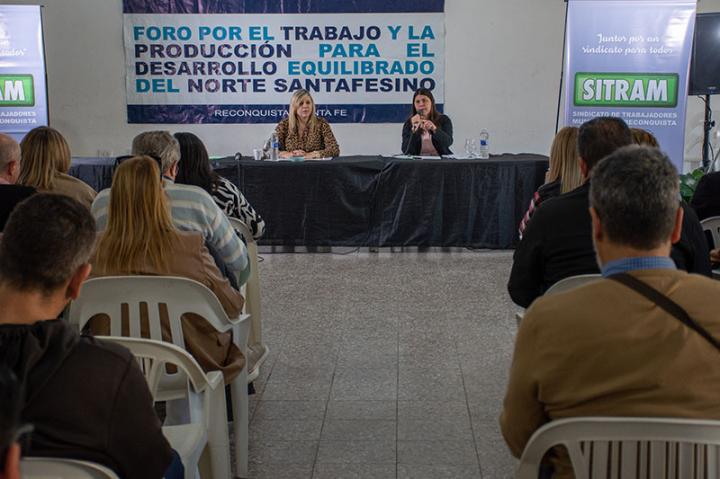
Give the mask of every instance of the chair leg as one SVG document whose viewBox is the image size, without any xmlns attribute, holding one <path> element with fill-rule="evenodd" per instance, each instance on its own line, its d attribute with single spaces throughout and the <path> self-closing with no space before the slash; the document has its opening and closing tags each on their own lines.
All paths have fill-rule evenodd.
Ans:
<svg viewBox="0 0 720 479">
<path fill-rule="evenodd" d="M 231 477 L 230 454 L 230 448 L 228 428 L 227 412 L 225 400 L 225 389 L 223 385 L 219 385 L 210 395 L 211 407 L 212 414 L 210 415 L 208 429 L 208 447 L 210 455 L 211 469 L 213 478 L 222 478 Z"/>
<path fill-rule="evenodd" d="M 248 478 L 248 458 L 249 436 L 248 426 L 249 420 L 249 403 L 247 387 L 247 367 L 245 367 L 239 376 L 232 382 L 233 425 L 235 440 L 236 463 L 238 476 L 244 478 Z"/>
</svg>

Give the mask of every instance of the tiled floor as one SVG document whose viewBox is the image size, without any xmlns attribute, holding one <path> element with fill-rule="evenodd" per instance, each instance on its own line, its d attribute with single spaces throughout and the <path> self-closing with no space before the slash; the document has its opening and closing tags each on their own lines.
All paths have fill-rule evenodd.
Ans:
<svg viewBox="0 0 720 479">
<path fill-rule="evenodd" d="M 250 467 L 251 477 L 280 479 L 491 478 L 510 478 L 515 465 L 502 440 L 497 422 L 515 335 L 515 310 L 505 290 L 512 254 L 505 252 L 421 253 L 360 253 L 347 254 L 265 254 L 260 267 L 263 307 L 264 338 L 272 352 L 263 370 L 252 405 Z"/>
</svg>

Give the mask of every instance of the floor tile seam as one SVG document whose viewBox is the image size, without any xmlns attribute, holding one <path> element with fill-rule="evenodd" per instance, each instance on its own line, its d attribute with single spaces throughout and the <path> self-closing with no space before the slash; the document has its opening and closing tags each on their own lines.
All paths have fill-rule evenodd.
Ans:
<svg viewBox="0 0 720 479">
<path fill-rule="evenodd" d="M 399 392 L 400 370 L 400 329 L 399 325 L 396 329 L 396 362 L 397 366 L 396 371 L 396 385 L 395 410 L 396 429 L 395 434 L 395 477 L 397 478 L 399 474 L 398 465 L 398 453 L 399 421 L 399 399 L 400 397 Z"/>
<path fill-rule="evenodd" d="M 275 367 L 277 360 L 282 350 L 275 354 L 275 359 L 271 361 L 269 367 L 269 371 L 267 375 L 262 383 L 262 387 L 257 389 L 255 393 L 256 397 L 254 400 L 259 402 L 261 401 L 269 380 Z M 258 409 L 262 405 L 258 403 L 249 416 L 248 421 L 248 425 L 251 425 L 254 419 Z M 278 344 L 283 344 L 283 341 L 279 341 Z M 266 365 L 269 361 L 265 361 Z M 283 336 L 282 340 L 286 339 Z M 262 366 L 260 366 L 261 370 L 262 372 Z"/>
<path fill-rule="evenodd" d="M 465 373 L 464 375 L 462 364 L 460 364 L 462 382 L 463 388 L 465 395 L 465 401 L 467 409 L 468 417 L 470 421 L 470 427 L 472 435 L 472 441 L 474 448 L 481 479 L 484 479 L 483 465 L 481 462 L 480 454 L 477 441 L 474 423 L 472 419 L 472 413 L 470 409 L 470 405 L 468 392 L 467 387 L 465 383 Z"/>
<path fill-rule="evenodd" d="M 335 375 L 337 370 L 339 354 L 338 348 L 334 350 L 333 367 L 333 371 L 327 396 L 325 400 L 325 408 L 321 425 L 319 438 L 317 442 L 317 445 L 313 459 L 311 473 L 311 478 L 315 477 L 316 464 L 317 466 L 320 449 L 321 440 L 328 416 L 329 408 L 329 403 L 332 397 L 332 393 L 335 380 Z"/>
</svg>

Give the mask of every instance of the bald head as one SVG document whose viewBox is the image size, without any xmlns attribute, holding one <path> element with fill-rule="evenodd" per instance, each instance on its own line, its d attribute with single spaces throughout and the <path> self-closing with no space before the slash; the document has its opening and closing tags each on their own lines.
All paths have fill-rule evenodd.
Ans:
<svg viewBox="0 0 720 479">
<path fill-rule="evenodd" d="M 18 143 L 11 137 L 5 134 L 0 133 L 0 177 L 11 183 L 15 183 L 19 174 L 20 158 L 20 148 Z"/>
</svg>

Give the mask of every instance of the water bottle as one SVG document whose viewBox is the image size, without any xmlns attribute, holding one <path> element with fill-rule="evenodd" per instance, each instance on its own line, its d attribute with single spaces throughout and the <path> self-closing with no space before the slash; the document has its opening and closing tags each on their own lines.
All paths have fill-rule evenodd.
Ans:
<svg viewBox="0 0 720 479">
<path fill-rule="evenodd" d="M 271 160 L 276 161 L 278 160 L 279 148 L 279 140 L 277 134 L 273 132 L 270 139 L 271 152 Z"/>
<path fill-rule="evenodd" d="M 482 129 L 480 133 L 479 140 L 479 153 L 478 157 L 481 159 L 489 159 L 489 133 L 487 129 Z"/>
</svg>

